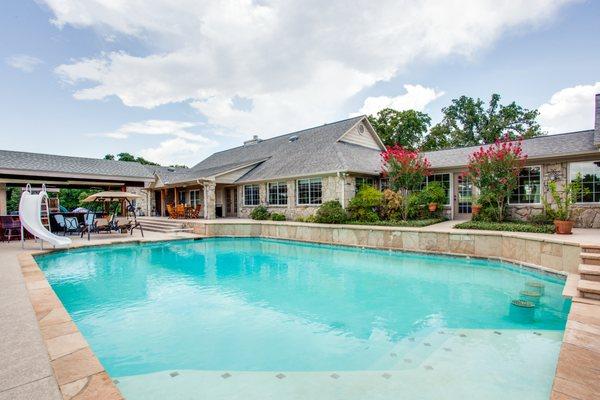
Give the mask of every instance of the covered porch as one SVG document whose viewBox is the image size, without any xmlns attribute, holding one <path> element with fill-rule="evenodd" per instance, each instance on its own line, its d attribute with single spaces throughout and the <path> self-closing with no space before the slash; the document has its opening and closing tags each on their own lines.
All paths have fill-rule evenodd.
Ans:
<svg viewBox="0 0 600 400">
<path fill-rule="evenodd" d="M 168 217 L 176 219 L 209 219 L 222 218 L 226 217 L 230 218 L 238 216 L 238 189 L 236 185 L 216 183 L 210 180 L 206 180 L 188 184 L 168 185 L 154 189 L 152 199 L 154 206 L 154 216 Z"/>
</svg>

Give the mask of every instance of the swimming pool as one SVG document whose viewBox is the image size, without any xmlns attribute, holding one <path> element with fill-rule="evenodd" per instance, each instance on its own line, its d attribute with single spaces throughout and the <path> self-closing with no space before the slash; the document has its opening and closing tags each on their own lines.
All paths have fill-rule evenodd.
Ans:
<svg viewBox="0 0 600 400">
<path fill-rule="evenodd" d="M 511 398 L 546 399 L 549 395 L 570 302 L 561 296 L 563 279 L 499 262 L 467 258 L 384 251 L 255 238 L 213 238 L 194 241 L 182 241 L 90 248 L 52 253 L 37 258 L 38 264 L 103 365 L 128 399 L 197 398 L 345 398 L 397 398 L 426 399 Z M 525 298 L 536 303 L 532 322 L 510 315 L 511 300 Z M 543 285 L 543 295 L 536 297 L 532 291 L 539 291 Z"/>
</svg>

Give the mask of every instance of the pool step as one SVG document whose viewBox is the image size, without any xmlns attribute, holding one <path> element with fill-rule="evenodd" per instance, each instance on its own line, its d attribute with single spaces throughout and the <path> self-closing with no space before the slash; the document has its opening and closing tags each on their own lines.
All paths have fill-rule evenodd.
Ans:
<svg viewBox="0 0 600 400">
<path fill-rule="evenodd" d="M 594 265 L 600 265 L 600 253 L 581 252 L 580 256 L 583 264 Z"/>
<path fill-rule="evenodd" d="M 600 245 L 596 244 L 582 244 L 581 246 L 583 254 L 584 253 L 596 253 L 600 254 Z"/>
<path fill-rule="evenodd" d="M 600 265 L 580 264 L 579 267 L 579 273 L 581 277 L 581 279 L 600 282 Z"/>
<path fill-rule="evenodd" d="M 149 231 L 165 233 L 190 232 L 194 230 L 191 228 L 185 228 L 183 223 L 175 220 L 171 220 L 165 219 L 143 217 L 137 219 L 142 225 L 143 229 Z"/>
<path fill-rule="evenodd" d="M 580 279 L 578 283 L 578 289 L 582 296 L 589 299 L 600 300 L 600 282 Z"/>
</svg>

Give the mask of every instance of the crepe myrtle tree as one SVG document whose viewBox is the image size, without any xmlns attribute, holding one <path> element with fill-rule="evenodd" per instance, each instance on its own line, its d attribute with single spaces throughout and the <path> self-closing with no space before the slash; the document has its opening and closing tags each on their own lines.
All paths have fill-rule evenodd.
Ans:
<svg viewBox="0 0 600 400">
<path fill-rule="evenodd" d="M 489 199 L 494 203 L 497 209 L 497 217 L 500 222 L 504 219 L 505 206 L 510 195 L 518 186 L 518 179 L 520 172 L 526 161 L 527 155 L 523 153 L 522 146 L 522 139 L 512 141 L 509 135 L 505 135 L 492 144 L 485 148 L 483 146 L 469 156 L 468 171 L 466 174 L 471 178 L 472 183 L 480 189 L 482 197 Z"/>
<path fill-rule="evenodd" d="M 406 149 L 398 145 L 389 146 L 381 153 L 382 161 L 382 174 L 388 178 L 390 187 L 401 195 L 401 212 L 403 220 L 407 220 L 409 213 L 409 200 L 411 195 L 414 191 L 419 190 L 426 176 L 430 175 L 430 163 L 426 158 L 422 157 L 419 151 Z"/>
</svg>

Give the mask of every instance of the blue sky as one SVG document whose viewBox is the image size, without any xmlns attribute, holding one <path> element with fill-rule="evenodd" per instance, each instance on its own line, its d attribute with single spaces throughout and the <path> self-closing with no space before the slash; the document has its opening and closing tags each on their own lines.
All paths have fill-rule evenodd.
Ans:
<svg viewBox="0 0 600 400">
<path fill-rule="evenodd" d="M 600 2 L 559 0 L 444 2 L 382 1 L 376 5 L 358 1 L 351 7 L 342 2 L 288 2 L 237 0 L 228 3 L 206 0 L 157 1 L 82 0 L 6 0 L 0 7 L 0 82 L 1 149 L 97 157 L 125 150 L 165 164 L 175 163 L 194 164 L 214 151 L 238 145 L 253 134 L 267 137 L 344 118 L 362 112 L 369 113 L 386 106 L 422 109 L 439 121 L 441 108 L 460 95 L 488 98 L 492 92 L 500 93 L 505 101 L 515 101 L 527 107 L 540 109 L 540 123 L 550 134 L 593 127 L 593 94 L 600 91 Z"/>
</svg>

